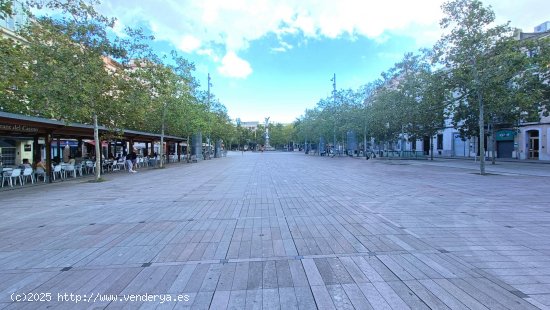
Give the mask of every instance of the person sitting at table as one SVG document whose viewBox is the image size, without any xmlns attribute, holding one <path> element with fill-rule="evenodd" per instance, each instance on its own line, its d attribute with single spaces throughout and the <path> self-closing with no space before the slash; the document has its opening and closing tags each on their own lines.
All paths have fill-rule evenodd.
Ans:
<svg viewBox="0 0 550 310">
<path fill-rule="evenodd" d="M 45 172 L 46 168 L 46 164 L 45 163 L 42 159 L 36 163 L 36 169 L 39 169 L 40 168 L 44 170 Z"/>
<path fill-rule="evenodd" d="M 24 169 L 28 168 L 32 168 L 31 164 L 30 164 L 28 159 L 24 158 L 22 163 L 19 167 L 19 168 Z"/>
<path fill-rule="evenodd" d="M 35 171 L 35 175 L 38 180 L 39 175 L 40 177 L 41 175 L 44 179 L 45 182 L 46 172 L 46 164 L 43 160 L 39 160 L 36 164 Z"/>
<path fill-rule="evenodd" d="M 75 165 L 76 162 L 74 157 L 73 156 L 69 156 L 68 164 L 71 165 Z"/>
</svg>

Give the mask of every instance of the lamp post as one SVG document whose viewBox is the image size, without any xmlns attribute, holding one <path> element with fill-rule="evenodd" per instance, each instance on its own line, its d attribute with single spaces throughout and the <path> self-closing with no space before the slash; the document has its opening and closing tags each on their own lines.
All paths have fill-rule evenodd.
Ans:
<svg viewBox="0 0 550 310">
<path fill-rule="evenodd" d="M 367 102 L 365 99 L 364 104 L 364 108 L 365 112 L 364 117 L 365 117 L 364 122 L 364 143 L 363 147 L 364 155 L 367 161 L 369 159 L 367 153 Z"/>
<path fill-rule="evenodd" d="M 333 92 L 332 90 L 333 95 L 333 99 L 335 111 L 334 116 L 333 135 L 333 143 L 334 153 L 336 150 L 336 76 L 334 72 L 333 78 L 331 80 L 333 83 Z"/>
<path fill-rule="evenodd" d="M 211 129 L 212 124 L 210 116 L 210 114 L 208 116 L 209 125 L 208 142 L 208 159 L 211 159 L 211 135 L 212 127 Z M 207 84 L 208 88 L 207 89 L 207 98 L 209 113 L 210 113 L 210 88 L 213 86 L 211 82 L 211 78 L 209 73 L 208 72 L 208 77 Z"/>
</svg>

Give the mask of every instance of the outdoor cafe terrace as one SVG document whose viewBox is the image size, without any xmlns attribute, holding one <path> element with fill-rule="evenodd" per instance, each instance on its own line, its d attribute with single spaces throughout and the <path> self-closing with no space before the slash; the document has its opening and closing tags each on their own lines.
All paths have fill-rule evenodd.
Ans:
<svg viewBox="0 0 550 310">
<path fill-rule="evenodd" d="M 33 168 L 19 169 L 18 164 L 1 167 L 0 176 L 2 187 L 6 186 L 22 185 L 36 182 L 41 178 L 43 183 L 95 173 L 95 162 L 86 158 L 80 158 L 73 163 L 63 163 L 61 155 L 61 146 L 60 139 L 77 139 L 79 148 L 84 142 L 93 144 L 94 134 L 94 126 L 76 123 L 69 123 L 61 121 L 4 112 L 0 112 L 0 142 L 7 139 L 33 141 L 32 158 Z M 139 156 L 136 161 L 137 168 L 154 166 L 158 164 L 157 158 L 146 156 L 154 153 L 154 144 L 162 139 L 160 134 L 129 130 L 118 130 L 116 141 L 122 141 L 129 144 L 128 150 L 132 150 L 135 143 L 145 143 L 144 156 Z M 167 158 L 166 162 L 181 161 L 182 157 L 181 147 L 187 142 L 186 138 L 164 135 L 167 151 L 174 145 L 175 153 Z M 124 158 L 119 160 L 107 159 L 102 161 L 102 172 L 108 172 L 127 170 Z M 103 126 L 99 126 L 99 137 L 107 136 L 113 131 Z M 39 160 L 45 160 L 45 171 L 34 168 Z M 57 150 L 58 161 L 56 166 L 51 153 L 55 146 Z M 45 158 L 41 158 L 42 154 L 40 140 L 45 144 Z M 102 140 L 102 145 L 108 145 L 107 154 L 111 154 L 111 143 L 106 143 Z"/>
</svg>

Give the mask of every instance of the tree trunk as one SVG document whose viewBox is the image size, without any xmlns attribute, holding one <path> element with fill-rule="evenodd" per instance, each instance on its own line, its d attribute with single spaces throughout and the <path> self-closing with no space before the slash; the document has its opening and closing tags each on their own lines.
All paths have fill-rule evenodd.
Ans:
<svg viewBox="0 0 550 310">
<path fill-rule="evenodd" d="M 46 135 L 45 141 L 46 145 L 46 182 L 51 184 L 52 180 L 52 165 L 51 148 L 52 134 L 48 132 Z"/>
<path fill-rule="evenodd" d="M 95 181 L 99 181 L 101 177 L 101 171 L 102 167 L 101 162 L 101 143 L 99 139 L 99 135 L 97 117 L 97 115 L 94 111 L 93 115 L 94 129 L 94 136 L 95 148 L 96 158 L 95 162 L 96 166 L 95 173 Z"/>
<path fill-rule="evenodd" d="M 164 166 L 164 140 L 165 124 L 165 120 L 166 106 L 164 106 L 162 114 L 161 134 L 160 146 L 159 150 L 160 168 L 163 168 Z"/>
<path fill-rule="evenodd" d="M 473 58 L 473 70 L 476 86 L 476 94 L 478 98 L 479 112 L 479 134 L 480 144 L 479 148 L 480 152 L 480 174 L 483 175 L 485 174 L 485 140 L 484 117 L 484 107 L 482 97 L 482 95 L 480 91 L 480 87 L 481 81 L 480 81 L 477 69 L 477 63 L 475 58 Z"/>
<path fill-rule="evenodd" d="M 187 147 L 186 151 L 187 155 L 186 157 L 187 159 L 187 163 L 191 162 L 190 161 L 190 137 L 188 134 L 187 139 Z"/>
<path fill-rule="evenodd" d="M 433 136 L 432 136 L 430 137 L 429 138 L 430 156 L 430 160 L 434 161 L 433 160 Z"/>
<path fill-rule="evenodd" d="M 479 140 L 480 147 L 479 145 L 480 155 L 480 174 L 483 175 L 485 174 L 485 139 L 484 118 L 484 108 L 482 103 L 481 94 L 480 95 L 478 91 L 479 109 L 479 125 L 480 129 Z"/>
<path fill-rule="evenodd" d="M 495 164 L 496 158 L 495 160 L 496 154 L 497 142 L 495 134 L 495 124 L 493 124 L 493 131 L 491 136 L 493 137 L 492 142 L 493 140 L 493 156 L 491 164 Z"/>
<path fill-rule="evenodd" d="M 364 155 L 366 159 L 368 159 L 367 152 L 367 142 L 366 131 L 366 127 L 365 125 L 364 134 L 364 152 L 363 156 Z"/>
</svg>

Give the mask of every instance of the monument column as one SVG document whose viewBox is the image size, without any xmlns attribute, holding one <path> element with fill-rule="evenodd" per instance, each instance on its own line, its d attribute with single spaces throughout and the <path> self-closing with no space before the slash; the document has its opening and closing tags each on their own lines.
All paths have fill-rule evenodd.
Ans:
<svg viewBox="0 0 550 310">
<path fill-rule="evenodd" d="M 269 138 L 269 121 L 270 117 L 266 117 L 265 120 L 265 125 L 264 123 L 265 129 L 265 145 L 264 149 L 267 151 L 270 150 L 274 150 L 274 148 L 270 145 Z"/>
</svg>

